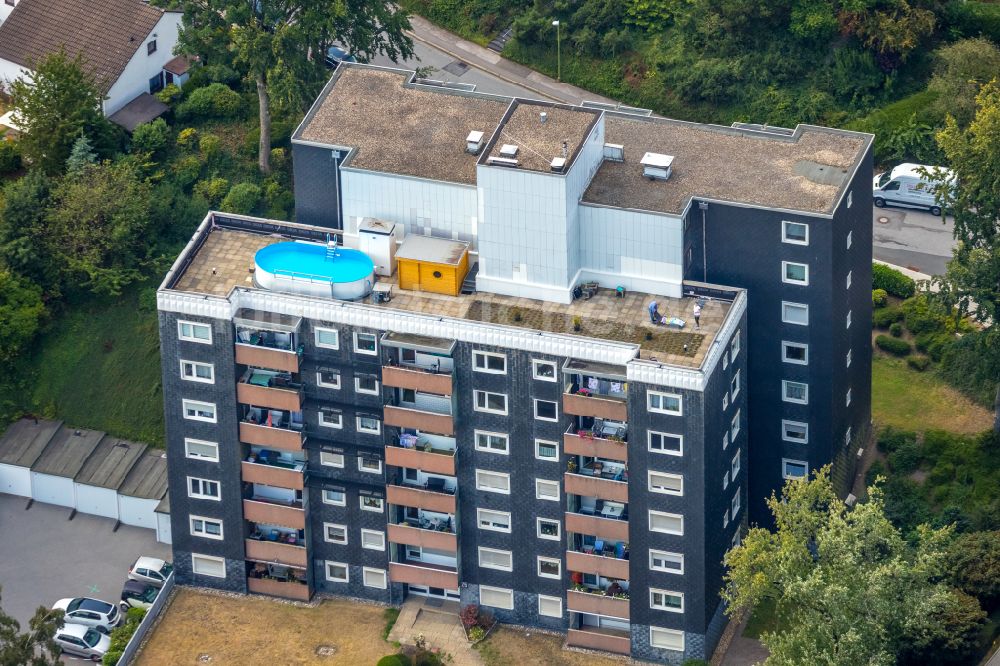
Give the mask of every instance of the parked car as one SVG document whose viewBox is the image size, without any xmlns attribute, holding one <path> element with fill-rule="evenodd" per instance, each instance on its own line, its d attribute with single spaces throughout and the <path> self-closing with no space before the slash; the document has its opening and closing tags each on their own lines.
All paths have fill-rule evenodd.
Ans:
<svg viewBox="0 0 1000 666">
<path fill-rule="evenodd" d="M 61 651 L 88 658 L 94 661 L 101 661 L 110 646 L 110 638 L 106 635 L 93 628 L 81 624 L 67 623 L 55 633 L 54 639 Z"/>
<path fill-rule="evenodd" d="M 911 207 L 925 208 L 936 216 L 941 214 L 941 209 L 936 199 L 936 190 L 942 185 L 954 186 L 955 176 L 950 170 L 932 166 L 905 163 L 897 166 L 891 170 L 876 175 L 873 179 L 873 200 L 875 206 L 881 208 L 889 204 Z M 938 179 L 924 175 L 924 171 L 928 174 L 942 174 Z"/>
<path fill-rule="evenodd" d="M 144 582 L 159 588 L 163 586 L 170 574 L 173 568 L 171 564 L 161 559 L 143 556 L 138 558 L 134 564 L 130 567 L 128 578 L 137 581 Z"/>
<path fill-rule="evenodd" d="M 325 60 L 326 66 L 332 69 L 336 67 L 342 62 L 347 62 L 354 63 L 358 61 L 345 50 L 337 46 L 330 46 L 327 50 Z"/>
<path fill-rule="evenodd" d="M 110 633 L 110 631 L 121 623 L 122 615 L 119 609 L 116 605 L 96 599 L 84 597 L 61 599 L 54 604 L 53 609 L 65 611 L 65 620 L 66 624 L 73 623 L 93 627 L 105 633 Z"/>
<path fill-rule="evenodd" d="M 129 608 L 147 608 L 151 607 L 159 592 L 159 588 L 145 582 L 130 579 L 126 581 L 123 587 L 121 595 L 121 599 L 123 610 Z"/>
</svg>

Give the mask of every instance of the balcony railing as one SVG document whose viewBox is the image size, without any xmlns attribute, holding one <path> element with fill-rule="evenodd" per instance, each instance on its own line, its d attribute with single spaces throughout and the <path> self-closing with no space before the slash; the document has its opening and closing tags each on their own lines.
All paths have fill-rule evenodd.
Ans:
<svg viewBox="0 0 1000 666">
<path fill-rule="evenodd" d="M 290 465 L 263 461 L 258 459 L 254 462 L 244 460 L 241 464 L 242 479 L 244 482 L 259 483 L 280 488 L 299 490 L 304 489 L 304 477 L 305 463 Z"/>
<path fill-rule="evenodd" d="M 591 574 L 621 580 L 629 580 L 629 560 L 605 555 L 567 550 L 566 555 L 566 566 L 569 570 L 586 574 Z"/>
<path fill-rule="evenodd" d="M 565 528 L 567 532 L 592 535 L 599 538 L 611 541 L 629 541 L 629 525 L 628 520 L 607 518 L 598 516 L 571 512 L 566 512 L 565 517 Z"/>
<path fill-rule="evenodd" d="M 254 423 L 247 421 L 242 421 L 239 426 L 240 436 L 240 441 L 247 444 L 256 445 L 285 451 L 298 452 L 302 451 L 304 438 L 303 431 L 281 427 L 269 426 L 264 423 Z"/>
<path fill-rule="evenodd" d="M 615 480 L 585 474 L 572 472 L 566 472 L 564 479 L 565 493 L 584 497 L 592 497 L 604 500 L 624 503 L 628 503 L 628 482 Z"/>
<path fill-rule="evenodd" d="M 261 497 L 255 497 L 243 500 L 243 510 L 245 519 L 252 522 L 277 525 L 294 529 L 305 529 L 305 512 L 301 503 L 281 503 Z"/>
<path fill-rule="evenodd" d="M 235 359 L 237 364 L 295 373 L 299 372 L 300 362 L 300 356 L 295 350 L 274 348 L 246 343 L 235 343 Z"/>
<path fill-rule="evenodd" d="M 271 578 L 262 578 L 248 577 L 247 582 L 248 592 L 302 601 L 309 601 L 311 594 L 308 585 L 303 581 L 283 581 Z"/>
<path fill-rule="evenodd" d="M 385 425 L 412 429 L 449 436 L 454 436 L 454 418 L 449 414 L 443 414 L 414 408 L 386 405 L 383 411 Z"/>
<path fill-rule="evenodd" d="M 237 401 L 243 404 L 293 412 L 302 411 L 303 392 L 300 384 L 292 382 L 288 377 L 251 369 L 243 377 L 237 385 Z"/>
<path fill-rule="evenodd" d="M 439 490 L 434 490 L 402 485 L 386 485 L 386 498 L 389 504 L 396 506 L 404 506 L 423 509 L 434 512 L 454 514 L 456 510 L 456 499 L 454 495 L 443 489 Z"/>
<path fill-rule="evenodd" d="M 567 414 L 619 421 L 627 421 L 627 403 L 625 394 L 610 393 L 602 395 L 583 387 L 575 389 L 573 385 L 568 385 L 563 397 L 563 409 Z"/>
<path fill-rule="evenodd" d="M 427 529 L 404 523 L 394 525 L 390 524 L 387 529 L 388 539 L 391 543 L 408 545 L 417 547 L 449 552 L 457 552 L 457 537 L 454 532 L 436 529 Z"/>
<path fill-rule="evenodd" d="M 599 435 L 588 429 L 580 429 L 572 426 L 564 435 L 563 440 L 564 451 L 568 454 L 600 458 L 622 462 L 628 462 L 628 445 L 624 438 L 615 439 Z"/>
<path fill-rule="evenodd" d="M 389 562 L 389 576 L 391 581 L 395 583 L 404 583 L 429 587 L 441 588 L 447 590 L 457 590 L 459 586 L 457 569 L 409 560 L 405 562 Z"/>
<path fill-rule="evenodd" d="M 622 597 L 609 596 L 600 590 L 583 589 L 581 585 L 567 591 L 567 607 L 569 611 L 601 615 L 628 620 L 630 615 L 628 596 Z"/>
<path fill-rule="evenodd" d="M 631 637 L 629 632 L 595 627 L 587 627 L 582 629 L 571 629 L 567 630 L 566 644 L 571 646 L 616 653 L 626 655 L 630 655 Z"/>
<path fill-rule="evenodd" d="M 442 449 L 412 448 L 400 446 L 386 446 L 385 451 L 385 464 L 398 467 L 416 469 L 430 473 L 456 476 L 455 450 Z"/>
<path fill-rule="evenodd" d="M 308 567 L 308 561 L 305 546 L 266 540 L 249 538 L 245 540 L 245 556 L 247 560 L 272 563 L 296 567 Z"/>
<path fill-rule="evenodd" d="M 382 367 L 382 381 L 385 386 L 412 390 L 441 395 L 452 395 L 452 374 L 448 372 L 438 372 L 412 365 L 394 365 Z"/>
</svg>

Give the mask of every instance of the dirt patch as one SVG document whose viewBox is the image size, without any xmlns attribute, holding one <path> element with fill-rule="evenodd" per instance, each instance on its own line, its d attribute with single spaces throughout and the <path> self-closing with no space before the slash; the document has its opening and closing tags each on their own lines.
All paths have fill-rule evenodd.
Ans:
<svg viewBox="0 0 1000 666">
<path fill-rule="evenodd" d="M 923 484 L 923 483 L 927 478 L 929 473 L 925 470 L 918 469 L 913 472 L 908 477 L 919 484 Z"/>
<path fill-rule="evenodd" d="M 508 666 L 515 663 L 519 666 L 619 666 L 630 661 L 627 657 L 616 658 L 589 652 L 563 649 L 564 636 L 546 634 L 524 629 L 501 626 L 496 628 L 488 639 L 476 646 L 486 666 Z"/>
</svg>

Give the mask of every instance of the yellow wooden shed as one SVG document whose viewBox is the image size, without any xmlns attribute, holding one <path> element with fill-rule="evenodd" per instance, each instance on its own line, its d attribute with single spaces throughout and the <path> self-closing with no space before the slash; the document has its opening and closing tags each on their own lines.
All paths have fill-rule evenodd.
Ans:
<svg viewBox="0 0 1000 666">
<path fill-rule="evenodd" d="M 469 267 L 469 243 L 460 241 L 415 235 L 408 235 L 396 253 L 400 289 L 425 291 L 458 296 Z"/>
</svg>

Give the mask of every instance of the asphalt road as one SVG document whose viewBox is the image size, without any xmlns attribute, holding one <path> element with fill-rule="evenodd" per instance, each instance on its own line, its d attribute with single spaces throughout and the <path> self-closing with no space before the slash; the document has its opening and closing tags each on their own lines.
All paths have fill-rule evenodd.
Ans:
<svg viewBox="0 0 1000 666">
<path fill-rule="evenodd" d="M 953 234 L 953 221 L 949 218 L 945 224 L 940 218 L 920 210 L 897 207 L 888 207 L 881 209 L 873 207 L 873 254 L 876 259 L 929 275 L 939 275 L 944 273 L 954 245 Z"/>
</svg>

